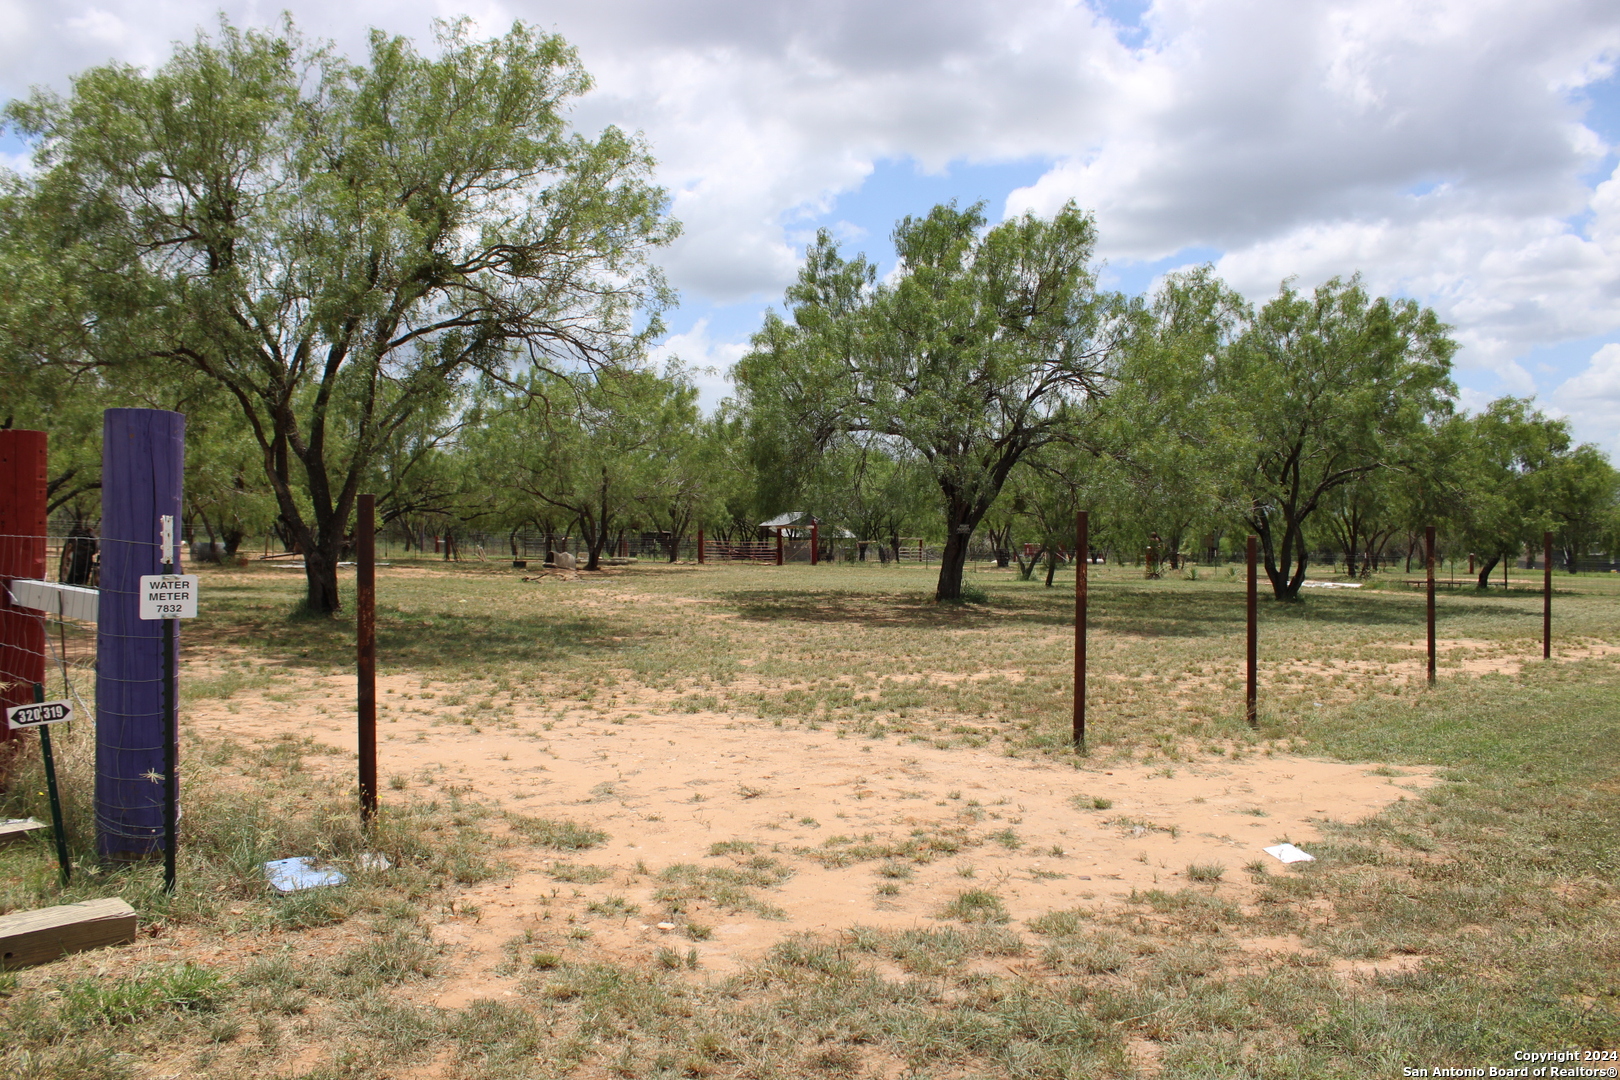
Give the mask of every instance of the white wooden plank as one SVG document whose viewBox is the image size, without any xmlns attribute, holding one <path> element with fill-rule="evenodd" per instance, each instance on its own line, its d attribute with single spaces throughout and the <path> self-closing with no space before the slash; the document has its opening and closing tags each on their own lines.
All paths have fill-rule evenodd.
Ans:
<svg viewBox="0 0 1620 1080">
<path fill-rule="evenodd" d="M 7 584 L 14 604 L 69 618 L 90 622 L 98 622 L 99 604 L 99 589 L 30 579 L 14 579 Z"/>
<path fill-rule="evenodd" d="M 46 825 L 36 819 L 30 818 L 0 820 L 0 846 L 16 841 L 37 831 L 47 829 Z"/>
</svg>

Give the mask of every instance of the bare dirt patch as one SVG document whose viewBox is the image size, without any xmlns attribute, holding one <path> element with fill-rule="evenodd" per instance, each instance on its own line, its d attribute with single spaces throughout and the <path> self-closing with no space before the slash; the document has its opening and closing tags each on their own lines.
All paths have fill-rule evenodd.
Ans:
<svg viewBox="0 0 1620 1080">
<path fill-rule="evenodd" d="M 514 990 L 513 941 L 530 953 L 584 949 L 624 960 L 676 954 L 712 974 L 737 970 L 791 934 L 863 925 L 895 929 L 937 924 L 947 902 L 970 889 L 994 891 L 1015 923 L 1055 909 L 1120 907 L 1136 890 L 1201 888 L 1241 904 L 1253 890 L 1241 868 L 1284 839 L 1308 848 L 1325 822 L 1361 820 L 1435 780 L 1423 769 L 1376 776 L 1364 765 L 1260 754 L 1169 765 L 1067 764 L 887 737 L 872 739 L 705 712 L 671 715 L 636 707 L 560 715 L 521 699 L 472 724 L 443 707 L 456 688 L 394 675 L 380 679 L 379 770 L 384 805 L 394 790 L 474 798 L 529 817 L 568 819 L 610 835 L 602 846 L 570 853 L 523 845 L 505 849 L 506 874 L 464 889 L 436 917 L 435 938 L 447 948 L 446 976 L 421 986 L 421 1001 L 451 1008 Z M 341 752 L 311 755 L 305 768 L 329 774 L 334 785 L 353 785 L 355 738 L 351 678 L 280 679 L 274 701 L 252 690 L 192 707 L 187 724 L 198 735 L 256 743 L 308 737 Z M 779 884 L 748 889 L 753 907 L 697 896 L 670 910 L 668 869 L 685 863 L 707 870 L 745 867 L 750 856 L 772 860 L 788 874 Z M 1187 867 L 1223 867 L 1219 882 L 1188 880 Z"/>
<path fill-rule="evenodd" d="M 1487 674 L 1518 675 L 1527 663 L 1541 662 L 1539 641 L 1509 642 L 1468 639 L 1436 639 L 1436 664 L 1443 674 L 1483 675 Z M 1262 672 L 1262 681 L 1269 684 L 1292 675 L 1329 677 L 1342 676 L 1383 684 L 1403 684 L 1427 678 L 1426 659 L 1421 655 L 1412 659 L 1386 660 L 1293 660 L 1270 666 Z M 1552 659 L 1557 662 L 1569 662 L 1620 655 L 1620 647 L 1604 644 L 1577 644 L 1555 643 Z M 1391 643 L 1384 648 L 1426 654 L 1427 642 L 1421 641 Z"/>
</svg>

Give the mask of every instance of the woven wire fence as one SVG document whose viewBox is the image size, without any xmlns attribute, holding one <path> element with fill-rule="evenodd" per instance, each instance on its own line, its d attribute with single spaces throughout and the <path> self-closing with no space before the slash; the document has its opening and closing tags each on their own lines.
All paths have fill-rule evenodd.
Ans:
<svg viewBox="0 0 1620 1080">
<path fill-rule="evenodd" d="M 17 578 L 95 586 L 99 543 L 94 536 L 74 535 L 25 536 L 0 535 L 0 566 L 8 569 L 5 602 L 0 611 L 0 699 L 8 707 L 34 702 L 37 683 L 42 700 L 70 702 L 74 711 L 74 722 L 52 725 L 53 752 L 68 835 L 76 842 L 88 842 L 93 827 L 94 807 L 97 622 L 70 614 L 70 605 L 24 607 L 11 602 Z M 5 729 L 0 770 L 10 781 L 3 818 L 18 817 L 49 821 L 39 734 Z"/>
<path fill-rule="evenodd" d="M 0 567 L 7 568 L 7 602 L 0 614 L 0 697 L 8 707 L 33 701 L 37 690 L 44 700 L 68 701 L 74 709 L 73 723 L 53 726 L 52 741 L 68 832 L 78 844 L 92 828 L 109 857 L 141 857 L 161 842 L 164 795 L 162 622 L 138 619 L 138 575 L 159 572 L 161 555 L 157 542 L 108 540 L 82 530 L 42 536 L 0 535 Z M 37 737 L 6 731 L 12 807 L 38 817 L 40 763 Z M 28 590 L 28 579 L 67 587 Z M 110 589 L 107 581 L 124 581 L 125 588 Z M 13 602 L 21 592 L 29 606 Z"/>
<path fill-rule="evenodd" d="M 8 706 L 32 701 L 34 681 L 42 682 L 46 700 L 72 700 L 76 718 L 94 720 L 97 623 L 72 615 L 72 603 L 58 603 L 54 610 L 17 606 L 8 597 L 4 617 L 4 642 L 0 646 L 0 691 Z M 0 535 L 0 566 L 20 569 L 31 565 L 35 573 L 11 575 L 95 589 L 99 578 L 100 541 L 97 537 L 79 534 L 38 537 Z"/>
</svg>

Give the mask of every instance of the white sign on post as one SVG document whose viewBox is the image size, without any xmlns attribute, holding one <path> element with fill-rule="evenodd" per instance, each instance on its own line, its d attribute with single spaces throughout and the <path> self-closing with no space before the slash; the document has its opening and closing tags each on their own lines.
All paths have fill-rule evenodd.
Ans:
<svg viewBox="0 0 1620 1080">
<path fill-rule="evenodd" d="M 140 598 L 139 617 L 143 620 L 156 620 L 197 617 L 198 578 L 194 575 L 142 575 L 140 579 Z"/>
<path fill-rule="evenodd" d="M 71 703 L 67 701 L 51 701 L 6 708 L 7 726 L 12 730 L 20 730 L 73 720 L 73 711 Z"/>
</svg>

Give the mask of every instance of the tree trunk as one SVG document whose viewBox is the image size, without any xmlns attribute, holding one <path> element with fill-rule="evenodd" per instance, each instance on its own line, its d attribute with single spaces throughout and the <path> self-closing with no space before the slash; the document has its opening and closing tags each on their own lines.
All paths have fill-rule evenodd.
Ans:
<svg viewBox="0 0 1620 1080">
<path fill-rule="evenodd" d="M 581 524 L 588 547 L 588 560 L 584 569 L 590 571 L 600 570 L 602 552 L 607 544 L 610 524 L 608 504 L 609 498 L 609 480 L 607 470 L 604 466 L 598 485 L 596 515 L 594 522 L 590 520 L 588 514 L 581 514 Z"/>
<path fill-rule="evenodd" d="M 1303 580 L 1307 564 L 1306 546 L 1302 532 L 1294 524 L 1285 525 L 1280 553 L 1276 548 L 1269 523 L 1263 519 L 1257 523 L 1252 521 L 1262 549 L 1265 572 L 1272 587 L 1275 599 L 1279 601 L 1297 601 L 1299 588 Z"/>
<path fill-rule="evenodd" d="M 1048 588 L 1052 588 L 1054 584 L 1055 571 L 1058 563 L 1058 556 L 1055 550 L 1048 549 L 1046 557 L 1047 561 L 1047 570 L 1044 585 Z"/>
<path fill-rule="evenodd" d="M 941 566 L 936 591 L 936 602 L 961 600 L 962 579 L 967 555 L 968 542 L 972 533 L 958 533 L 955 529 L 954 513 L 941 557 Z"/>
<path fill-rule="evenodd" d="M 1480 566 L 1477 578 L 1477 589 L 1484 590 L 1489 589 L 1489 576 L 1494 568 L 1500 561 L 1500 555 L 1492 555 Z"/>
<path fill-rule="evenodd" d="M 1164 549 L 1160 560 L 1168 562 L 1171 571 L 1181 571 L 1182 552 L 1185 530 L 1179 527 L 1172 527 L 1163 535 Z"/>
<path fill-rule="evenodd" d="M 596 527 L 582 518 L 581 528 L 587 549 L 587 561 L 584 570 L 591 571 L 599 570 L 602 551 L 607 541 L 606 530 Z"/>
<path fill-rule="evenodd" d="M 305 564 L 307 589 L 306 606 L 311 613 L 328 614 L 342 610 L 337 581 L 337 558 L 336 541 L 322 546 L 311 544 L 305 546 Z"/>
<path fill-rule="evenodd" d="M 996 567 L 1000 569 L 1008 568 L 1012 553 L 1012 542 L 1011 538 L 1012 526 L 1008 526 L 1002 529 L 987 529 L 987 533 L 993 548 Z"/>
</svg>

